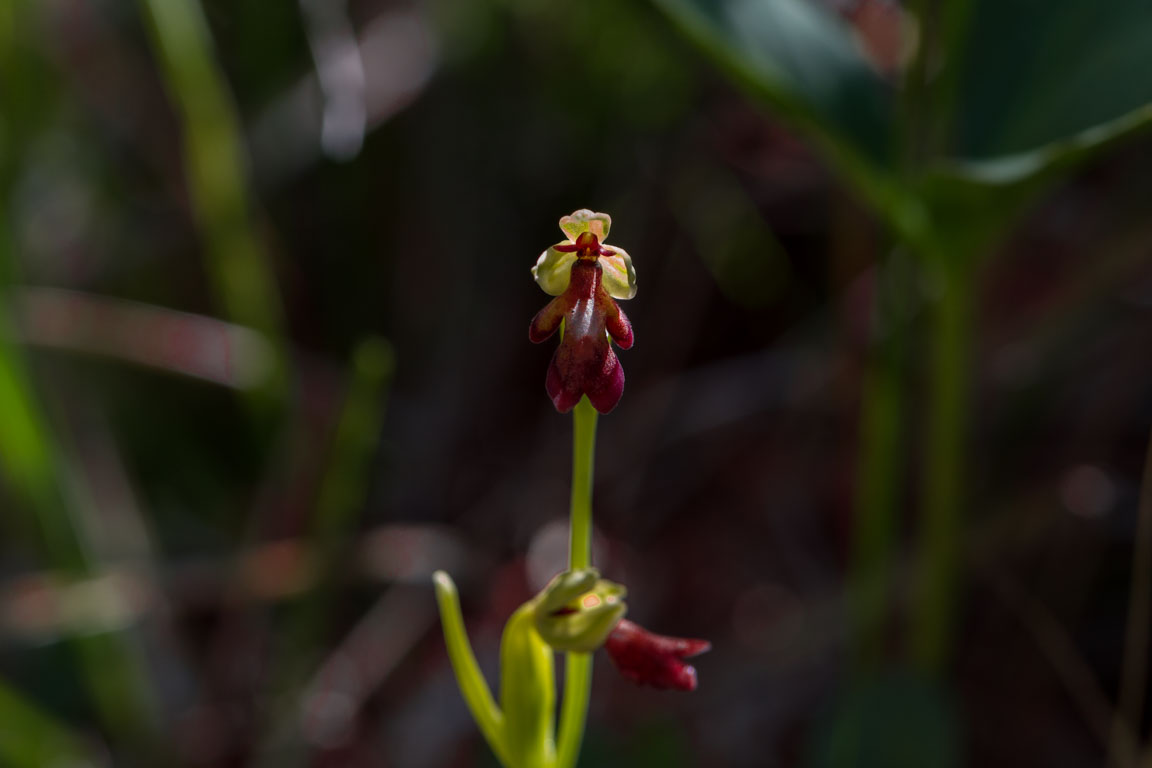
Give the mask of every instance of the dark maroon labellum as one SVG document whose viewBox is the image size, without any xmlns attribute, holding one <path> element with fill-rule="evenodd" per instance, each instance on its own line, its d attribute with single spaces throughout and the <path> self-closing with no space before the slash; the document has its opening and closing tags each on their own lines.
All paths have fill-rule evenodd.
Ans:
<svg viewBox="0 0 1152 768">
<path fill-rule="evenodd" d="M 562 247 L 577 252 L 577 260 L 573 263 L 567 289 L 537 313 L 530 324 L 529 339 L 537 344 L 550 337 L 563 323 L 564 329 L 560 344 L 551 362 L 546 378 L 546 391 L 560 413 L 569 412 L 585 394 L 598 412 L 608 414 L 618 403 L 624 387 L 624 373 L 608 337 L 624 350 L 633 345 L 633 332 L 628 318 L 602 285 L 602 269 L 598 260 L 602 250 L 595 235 L 587 232 L 580 235 L 576 243 Z"/>
<path fill-rule="evenodd" d="M 655 634 L 624 618 L 616 626 L 605 643 L 605 648 L 617 668 L 623 675 L 637 684 L 648 685 L 662 689 L 693 691 L 697 685 L 696 669 L 683 661 L 710 650 L 711 644 L 707 640 L 669 637 Z"/>
</svg>

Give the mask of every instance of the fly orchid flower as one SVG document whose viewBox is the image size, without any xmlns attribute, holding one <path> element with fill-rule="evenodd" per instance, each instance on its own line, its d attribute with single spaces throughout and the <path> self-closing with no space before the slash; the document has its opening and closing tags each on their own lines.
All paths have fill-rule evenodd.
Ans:
<svg viewBox="0 0 1152 768">
<path fill-rule="evenodd" d="M 583 209 L 559 220 L 566 239 L 544 251 L 531 271 L 536 281 L 553 299 L 531 320 L 529 340 L 539 344 L 560 330 L 562 338 L 549 367 L 545 387 L 558 412 L 573 411 L 573 480 L 571 500 L 569 569 L 555 577 L 542 592 L 520 606 L 507 621 L 501 640 L 499 702 L 493 695 L 477 663 L 465 629 L 455 584 L 443 570 L 433 575 L 448 654 L 466 704 L 500 763 L 506 768 L 576 768 L 588 710 L 592 652 L 605 646 L 623 675 L 638 683 L 690 691 L 696 687 L 695 670 L 682 660 L 708 649 L 708 642 L 656 636 L 625 620 L 625 587 L 602 578 L 591 565 L 592 516 L 591 493 L 597 412 L 606 414 L 616 406 L 623 391 L 624 374 L 611 343 L 628 350 L 633 344 L 632 327 L 617 302 L 636 295 L 636 277 L 630 256 L 621 248 L 604 246 L 612 222 L 608 215 Z M 558 726 L 554 654 L 565 653 L 564 690 Z"/>
<path fill-rule="evenodd" d="M 636 292 L 636 276 L 630 256 L 621 248 L 603 246 L 612 224 L 610 215 L 582 209 L 561 218 L 558 224 L 568 238 L 542 252 L 532 271 L 535 280 L 546 293 L 556 297 L 533 317 L 529 330 L 529 339 L 540 344 L 561 328 L 562 338 L 550 364 L 546 378 L 546 390 L 558 412 L 567 413 L 586 395 L 597 411 L 607 413 L 615 407 L 623 391 L 624 373 L 611 344 L 612 340 L 623 350 L 633 345 L 632 325 L 616 301 L 632 298 Z"/>
</svg>

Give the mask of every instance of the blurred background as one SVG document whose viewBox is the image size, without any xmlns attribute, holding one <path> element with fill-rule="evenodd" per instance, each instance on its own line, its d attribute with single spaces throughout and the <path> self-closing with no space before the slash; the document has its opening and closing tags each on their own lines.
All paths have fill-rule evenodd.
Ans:
<svg viewBox="0 0 1152 768">
<path fill-rule="evenodd" d="M 571 420 L 554 412 L 542 386 L 553 344 L 529 345 L 526 324 L 547 299 L 528 273 L 540 251 L 561 239 L 557 218 L 583 206 L 613 215 L 610 241 L 633 255 L 639 295 L 626 304 L 638 341 L 620 356 L 628 378 L 621 406 L 600 421 L 596 476 L 596 562 L 607 577 L 628 584 L 630 617 L 658 632 L 711 639 L 692 695 L 635 688 L 598 657 L 582 766 L 1145 766 L 1148 619 L 1152 604 L 1152 499 L 1139 503 L 1152 416 L 1152 140 L 1133 135 L 1149 121 L 1152 11 L 1139 0 L 898 3 L 876 0 L 3 0 L 0 32 L 0 766 L 371 766 L 407 768 L 496 765 L 465 708 L 446 658 L 429 578 L 435 568 L 454 574 L 477 656 L 493 684 L 502 622 L 565 564 Z"/>
</svg>

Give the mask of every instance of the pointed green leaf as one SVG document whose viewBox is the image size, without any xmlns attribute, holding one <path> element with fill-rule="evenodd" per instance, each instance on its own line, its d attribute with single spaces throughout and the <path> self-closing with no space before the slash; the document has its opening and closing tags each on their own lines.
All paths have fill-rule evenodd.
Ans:
<svg viewBox="0 0 1152 768">
<path fill-rule="evenodd" d="M 457 590 L 450 576 L 443 571 L 435 571 L 433 578 L 447 650 L 462 694 L 478 726 L 493 750 L 504 765 L 510 765 L 505 735 L 503 715 L 494 700 L 473 653 L 463 622 Z"/>
</svg>

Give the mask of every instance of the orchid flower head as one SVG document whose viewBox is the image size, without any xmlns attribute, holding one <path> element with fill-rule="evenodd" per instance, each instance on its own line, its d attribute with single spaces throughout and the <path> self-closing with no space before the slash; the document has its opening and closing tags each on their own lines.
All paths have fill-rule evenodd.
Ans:
<svg viewBox="0 0 1152 768">
<path fill-rule="evenodd" d="M 569 237 L 542 253 L 531 272 L 541 288 L 554 297 L 531 321 L 528 338 L 538 344 L 562 329 L 562 338 L 546 375 L 546 390 L 558 411 L 567 413 L 586 395 L 598 412 L 607 413 L 615 407 L 623 391 L 624 373 L 612 348 L 612 340 L 622 349 L 629 349 L 634 341 L 631 325 L 616 299 L 630 299 L 636 294 L 636 276 L 631 258 L 623 249 L 603 246 L 611 225 L 611 216 L 582 209 L 560 219 L 561 230 Z"/>
</svg>

